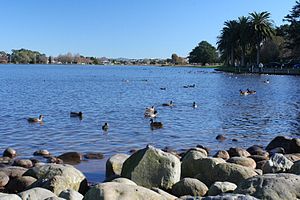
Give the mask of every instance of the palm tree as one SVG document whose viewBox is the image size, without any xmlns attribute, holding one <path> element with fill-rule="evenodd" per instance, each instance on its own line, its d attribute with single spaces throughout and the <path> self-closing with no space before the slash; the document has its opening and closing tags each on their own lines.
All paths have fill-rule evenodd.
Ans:
<svg viewBox="0 0 300 200">
<path fill-rule="evenodd" d="M 245 66 L 245 61 L 246 47 L 250 42 L 249 37 L 250 39 L 250 28 L 249 17 L 248 17 L 243 16 L 238 18 L 238 27 L 237 25 L 238 33 L 238 44 L 241 48 L 241 66 Z"/>
<path fill-rule="evenodd" d="M 273 22 L 270 19 L 270 13 L 266 11 L 259 13 L 256 12 L 250 13 L 250 20 L 251 26 L 253 33 L 253 38 L 255 43 L 257 54 L 256 64 L 258 65 L 260 62 L 260 53 L 261 45 L 264 40 L 268 38 L 271 38 L 274 34 Z"/>
<path fill-rule="evenodd" d="M 229 20 L 231 21 L 226 21 L 224 24 L 225 26 L 221 32 L 221 34 L 218 38 L 218 43 L 217 41 L 218 48 L 221 52 L 222 54 L 226 56 L 226 57 L 227 62 L 234 66 L 234 54 L 235 50 L 237 47 L 237 22 L 234 20 Z"/>
</svg>

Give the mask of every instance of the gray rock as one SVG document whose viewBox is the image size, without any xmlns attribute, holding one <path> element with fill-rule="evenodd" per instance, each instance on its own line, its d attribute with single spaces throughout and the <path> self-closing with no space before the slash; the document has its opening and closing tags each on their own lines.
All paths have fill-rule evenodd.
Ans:
<svg viewBox="0 0 300 200">
<path fill-rule="evenodd" d="M 285 149 L 281 147 L 279 147 L 269 150 L 269 154 L 272 155 L 277 154 L 275 153 L 285 154 Z"/>
<path fill-rule="evenodd" d="M 14 166 L 10 166 L 8 167 L 0 168 L 0 172 L 3 172 L 11 178 L 14 178 L 23 176 L 23 175 L 28 169 L 22 167 Z"/>
<path fill-rule="evenodd" d="M 235 194 L 223 194 L 225 195 L 211 196 L 205 197 L 200 200 L 260 200 L 254 197 L 249 195 Z"/>
<path fill-rule="evenodd" d="M 33 167 L 33 164 L 31 160 L 27 159 L 17 159 L 19 160 L 15 160 L 13 164 L 14 166 L 18 166 L 26 168 L 30 168 Z"/>
<path fill-rule="evenodd" d="M 64 162 L 62 163 L 74 165 L 80 163 L 83 157 L 82 154 L 81 154 L 77 152 L 69 152 L 65 153 L 57 157 L 57 158 L 62 160 Z"/>
<path fill-rule="evenodd" d="M 275 138 L 267 145 L 266 150 L 268 150 L 268 151 L 275 148 L 280 147 L 284 148 L 286 154 L 294 153 L 300 153 L 300 140 L 299 138 L 295 138 L 293 139 L 282 136 L 278 136 Z"/>
<path fill-rule="evenodd" d="M 220 194 L 224 193 L 233 192 L 237 187 L 237 185 L 233 183 L 227 182 L 216 182 L 212 185 L 211 185 L 207 194 L 207 195 L 212 196 L 220 195 Z"/>
<path fill-rule="evenodd" d="M 109 182 L 105 183 L 99 184 L 93 187 L 88 191 L 84 197 L 84 200 L 143 200 L 166 200 L 166 198 L 159 194 L 149 189 L 140 186 L 136 186 L 125 184 L 118 183 L 114 182 Z"/>
<path fill-rule="evenodd" d="M 0 157 L 0 164 L 3 164 L 8 165 L 12 163 L 12 158 L 8 157 Z"/>
<path fill-rule="evenodd" d="M 300 175 L 300 161 L 298 161 L 294 163 L 289 171 L 289 173 L 294 173 L 292 174 Z"/>
<path fill-rule="evenodd" d="M 210 171 L 210 175 L 209 177 L 205 176 L 197 176 L 196 178 L 203 182 L 207 185 L 209 186 L 218 181 L 223 182 L 227 181 L 230 182 L 237 184 L 242 181 L 249 178 L 257 175 L 257 173 L 253 169 L 239 165 L 231 163 L 221 163 L 217 165 Z"/>
<path fill-rule="evenodd" d="M 197 174 L 202 174 L 203 178 L 204 178 L 211 175 L 210 171 L 218 164 L 221 163 L 225 163 L 225 160 L 224 160 L 220 158 L 206 158 L 208 157 L 194 156 L 198 154 L 194 152 L 194 151 L 190 151 L 190 154 L 185 156 L 182 161 L 181 168 L 181 173 L 183 178 L 186 177 L 190 177 L 194 178 L 195 177 L 199 175 Z"/>
<path fill-rule="evenodd" d="M 0 200 L 22 200 L 18 195 L 14 194 L 12 194 L 0 193 Z"/>
<path fill-rule="evenodd" d="M 228 158 L 227 162 L 232 163 L 238 164 L 243 166 L 248 167 L 255 169 L 256 167 L 256 163 L 253 159 L 244 157 L 233 157 L 229 159 Z"/>
<path fill-rule="evenodd" d="M 64 200 L 66 199 L 62 198 L 56 196 L 54 197 L 49 197 L 43 200 Z"/>
<path fill-rule="evenodd" d="M 271 156 L 270 160 L 269 160 L 264 164 L 263 169 L 263 173 L 268 173 L 285 172 L 287 171 L 292 167 L 293 163 L 285 157 L 284 155 L 280 154 L 273 154 L 275 155 Z"/>
<path fill-rule="evenodd" d="M 269 159 L 269 157 L 260 155 L 252 155 L 247 158 L 249 158 L 253 159 L 256 163 L 262 161 L 270 160 Z"/>
<path fill-rule="evenodd" d="M 185 178 L 181 180 L 174 185 L 173 184 L 172 190 L 172 194 L 174 194 L 176 196 L 192 195 L 193 196 L 203 196 L 207 193 L 208 189 L 206 185 L 200 181 L 196 179 L 190 178 Z"/>
<path fill-rule="evenodd" d="M 230 148 L 228 151 L 228 152 L 231 158 L 232 157 L 249 157 L 251 154 L 246 150 L 242 148 Z"/>
<path fill-rule="evenodd" d="M 109 182 L 114 182 L 126 184 L 137 186 L 137 184 L 129 179 L 125 178 L 115 178 L 117 179 L 113 179 L 113 180 Z"/>
<path fill-rule="evenodd" d="M 300 199 L 300 176 L 292 174 L 281 173 L 279 174 L 267 174 L 254 177 L 245 180 L 239 184 L 237 188 L 234 192 L 241 194 L 248 194 L 260 199 L 270 199 L 274 200 L 291 199 Z"/>
<path fill-rule="evenodd" d="M 57 164 L 46 164 L 44 165 L 38 166 L 28 170 L 27 174 L 30 174 L 38 179 L 36 186 L 45 188 L 50 190 L 56 194 L 57 195 L 58 195 L 63 191 L 67 189 L 72 189 L 81 193 L 85 193 L 87 189 L 87 181 L 84 175 L 78 170 L 72 166 L 71 165 L 63 164 L 65 165 Z"/>
<path fill-rule="evenodd" d="M 94 159 L 99 160 L 104 158 L 104 157 L 103 153 L 99 152 L 88 152 L 90 153 L 86 153 L 84 156 L 84 158 L 89 159 Z"/>
<path fill-rule="evenodd" d="M 23 191 L 30 187 L 36 180 L 35 178 L 28 176 L 21 176 L 23 177 L 18 177 L 10 180 L 6 187 L 6 191 L 10 193 L 18 193 Z"/>
<path fill-rule="evenodd" d="M 125 154 L 115 154 L 107 160 L 106 165 L 106 177 L 108 178 L 117 175 L 121 175 L 122 168 L 123 164 L 128 157 L 129 159 L 129 155 Z"/>
<path fill-rule="evenodd" d="M 17 155 L 16 151 L 12 148 L 8 147 L 10 148 L 5 149 L 5 151 L 3 153 L 3 157 L 7 157 L 12 158 L 16 157 Z"/>
<path fill-rule="evenodd" d="M 164 197 L 165 197 L 166 200 L 173 200 L 177 199 L 177 197 L 170 194 L 165 191 L 158 188 L 152 188 L 150 189 L 157 193 Z"/>
<path fill-rule="evenodd" d="M 230 156 L 227 151 L 223 150 L 220 150 L 212 157 L 221 158 L 225 160 L 227 160 L 231 157 Z"/>
<path fill-rule="evenodd" d="M 42 156 L 46 157 L 50 156 L 50 154 L 48 150 L 38 150 L 34 152 L 33 155 L 36 156 Z"/>
<path fill-rule="evenodd" d="M 292 154 L 285 154 L 284 156 L 288 159 L 293 162 L 299 161 L 300 159 L 300 153 L 296 153 Z"/>
<path fill-rule="evenodd" d="M 59 197 L 63 198 L 67 200 L 82 200 L 84 196 L 78 192 L 74 190 L 68 189 L 63 191 L 59 194 Z"/>
<path fill-rule="evenodd" d="M 44 200 L 50 197 L 56 197 L 56 195 L 50 191 L 46 189 L 37 187 L 25 191 L 18 194 L 21 198 L 21 199 L 26 200 Z"/>
<path fill-rule="evenodd" d="M 2 187 L 6 186 L 9 181 L 9 176 L 5 173 L 0 171 L 0 187 Z"/>
<path fill-rule="evenodd" d="M 168 190 L 177 182 L 180 180 L 180 173 L 181 167 L 180 160 L 175 156 L 169 153 L 164 152 L 151 146 L 147 146 L 146 148 L 138 151 L 129 157 L 124 163 L 122 169 L 122 174 L 121 172 L 122 177 L 129 178 L 137 184 L 143 186 L 147 188 L 157 187 Z"/>
</svg>

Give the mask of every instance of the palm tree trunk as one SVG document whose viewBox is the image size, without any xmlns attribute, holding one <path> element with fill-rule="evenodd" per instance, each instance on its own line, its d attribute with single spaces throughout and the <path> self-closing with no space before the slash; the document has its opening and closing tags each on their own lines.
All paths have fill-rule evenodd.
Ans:
<svg viewBox="0 0 300 200">
<path fill-rule="evenodd" d="M 244 67 L 245 65 L 245 46 L 243 46 L 242 49 L 241 64 L 241 66 Z"/>
<path fill-rule="evenodd" d="M 234 66 L 234 50 L 235 49 L 231 48 L 231 66 Z"/>
<path fill-rule="evenodd" d="M 260 61 L 260 42 L 257 42 L 257 57 L 256 64 L 259 65 Z"/>
</svg>

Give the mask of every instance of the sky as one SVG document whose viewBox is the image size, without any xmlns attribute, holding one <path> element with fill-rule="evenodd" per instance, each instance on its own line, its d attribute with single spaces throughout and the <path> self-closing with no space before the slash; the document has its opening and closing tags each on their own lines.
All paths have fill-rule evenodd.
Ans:
<svg viewBox="0 0 300 200">
<path fill-rule="evenodd" d="M 168 58 L 173 53 L 186 57 L 192 49 L 204 39 L 216 47 L 216 42 L 225 21 L 236 19 L 240 16 L 246 16 L 251 12 L 258 12 L 267 11 L 271 13 L 271 17 L 277 27 L 284 23 L 283 19 L 289 12 L 295 4 L 296 0 L 1 0 L 0 11 L 1 26 L 0 31 L 0 49 L 10 53 L 12 49 L 25 48 L 42 52 L 49 56 L 55 56 L 69 52 L 89 56 L 116 58 Z"/>
</svg>

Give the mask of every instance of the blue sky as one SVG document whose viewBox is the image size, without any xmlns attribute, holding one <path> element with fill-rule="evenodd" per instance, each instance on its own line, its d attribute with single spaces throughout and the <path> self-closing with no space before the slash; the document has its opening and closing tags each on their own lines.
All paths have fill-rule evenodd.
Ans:
<svg viewBox="0 0 300 200">
<path fill-rule="evenodd" d="M 291 9 L 295 4 L 295 0 L 2 0 L 0 16 L 1 21 L 0 42 L 0 49 L 9 53 L 11 49 L 25 48 L 35 50 L 54 56 L 67 52 L 78 53 L 87 56 L 107 57 L 148 58 L 163 58 L 170 57 L 173 52 L 181 56 L 186 56 L 200 41 L 205 40 L 214 45 L 225 21 L 230 20 L 254 11 L 269 11 L 276 25 L 281 25 L 283 17 L 288 14 Z"/>
</svg>

